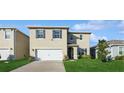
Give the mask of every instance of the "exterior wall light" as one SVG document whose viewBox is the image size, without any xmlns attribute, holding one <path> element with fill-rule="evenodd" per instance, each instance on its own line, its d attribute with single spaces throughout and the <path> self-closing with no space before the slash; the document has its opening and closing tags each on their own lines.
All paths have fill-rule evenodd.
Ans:
<svg viewBox="0 0 124 93">
<path fill-rule="evenodd" d="M 31 50 L 34 51 L 34 49 Z"/>
</svg>

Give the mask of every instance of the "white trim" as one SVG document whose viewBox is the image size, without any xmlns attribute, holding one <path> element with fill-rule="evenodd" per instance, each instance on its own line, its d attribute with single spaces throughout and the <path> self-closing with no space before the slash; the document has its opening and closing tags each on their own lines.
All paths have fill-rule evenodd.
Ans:
<svg viewBox="0 0 124 93">
<path fill-rule="evenodd" d="M 35 49 L 35 57 L 36 57 L 36 59 L 39 59 L 44 61 L 47 61 L 47 60 L 63 60 L 63 50 L 62 49 Z M 42 58 L 38 58 L 38 56 Z M 38 55 L 38 52 L 40 55 Z M 57 52 L 56 50 L 58 50 Z M 51 54 L 52 52 L 53 54 Z M 57 53 L 59 53 L 58 55 Z M 42 52 L 44 52 L 42 53 Z M 60 52 L 62 52 L 60 53 Z M 43 54 L 43 53 L 45 53 Z M 47 59 L 47 58 L 49 58 Z M 55 51 L 54 50 L 55 50 Z M 42 56 L 41 55 L 42 55 Z"/>
<path fill-rule="evenodd" d="M 12 30 L 3 30 L 4 32 L 4 39 L 7 40 L 11 40 L 12 36 Z M 10 34 L 10 38 L 6 38 L 6 32 L 9 32 Z"/>
<path fill-rule="evenodd" d="M 0 50 L 9 50 L 9 48 L 0 48 Z"/>
<path fill-rule="evenodd" d="M 111 54 L 110 52 L 112 58 L 113 56 L 113 48 L 112 46 L 110 50 Z"/>
</svg>

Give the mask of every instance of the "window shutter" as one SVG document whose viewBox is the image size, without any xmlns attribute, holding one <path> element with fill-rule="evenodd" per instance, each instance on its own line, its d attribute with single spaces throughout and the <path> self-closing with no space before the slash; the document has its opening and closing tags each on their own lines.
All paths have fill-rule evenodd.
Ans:
<svg viewBox="0 0 124 93">
<path fill-rule="evenodd" d="M 45 30 L 43 30 L 44 37 L 45 39 Z"/>
<path fill-rule="evenodd" d="M 60 32 L 60 38 L 62 38 L 62 29 Z"/>
<path fill-rule="evenodd" d="M 52 38 L 54 38 L 54 29 L 52 32 Z"/>
<path fill-rule="evenodd" d="M 38 30 L 36 30 L 36 38 L 38 38 Z"/>
</svg>

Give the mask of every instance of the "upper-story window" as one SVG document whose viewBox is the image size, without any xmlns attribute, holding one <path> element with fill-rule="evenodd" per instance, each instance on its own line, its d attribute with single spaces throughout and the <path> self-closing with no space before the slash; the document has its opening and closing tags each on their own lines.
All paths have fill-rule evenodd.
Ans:
<svg viewBox="0 0 124 93">
<path fill-rule="evenodd" d="M 120 55 L 124 55 L 124 47 L 119 47 L 119 53 Z"/>
<path fill-rule="evenodd" d="M 36 38 L 45 38 L 45 30 L 36 30 Z"/>
<path fill-rule="evenodd" d="M 72 34 L 71 36 L 70 34 L 70 40 L 73 40 L 74 39 Z"/>
<path fill-rule="evenodd" d="M 5 31 L 5 39 L 10 39 L 11 35 L 11 31 Z"/>
<path fill-rule="evenodd" d="M 60 30 L 53 30 L 53 38 L 62 38 L 62 31 Z"/>
<path fill-rule="evenodd" d="M 80 40 L 84 39 L 83 38 L 83 35 L 81 33 L 80 35 Z"/>
</svg>

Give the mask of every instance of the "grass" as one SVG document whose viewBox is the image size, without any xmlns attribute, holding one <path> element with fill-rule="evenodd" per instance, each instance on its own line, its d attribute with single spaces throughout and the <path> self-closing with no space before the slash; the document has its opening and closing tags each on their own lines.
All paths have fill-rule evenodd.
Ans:
<svg viewBox="0 0 124 93">
<path fill-rule="evenodd" d="M 101 62 L 100 60 L 96 59 L 91 59 L 81 58 L 83 59 L 79 59 L 73 62 L 74 61 L 66 61 L 64 62 L 65 68 L 67 72 L 124 72 L 124 60 L 118 60 L 107 62 Z"/>
<path fill-rule="evenodd" d="M 5 61 L 0 61 L 0 72 L 8 72 L 22 66 L 31 62 L 28 61 L 28 58 L 24 58 L 26 59 L 14 60 L 10 61 L 6 61 L 10 63 L 5 63 Z"/>
</svg>

